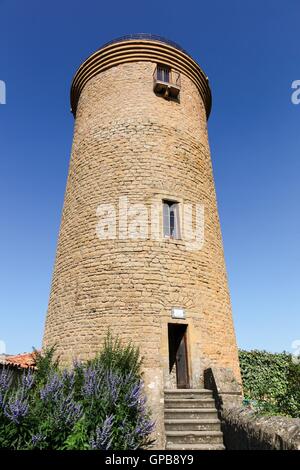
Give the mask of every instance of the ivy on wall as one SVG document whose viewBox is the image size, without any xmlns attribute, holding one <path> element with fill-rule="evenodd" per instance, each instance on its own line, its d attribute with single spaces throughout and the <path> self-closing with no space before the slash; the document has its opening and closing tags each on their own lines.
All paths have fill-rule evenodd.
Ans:
<svg viewBox="0 0 300 470">
<path fill-rule="evenodd" d="M 244 391 L 245 399 L 250 401 L 253 406 L 263 413 L 272 414 L 280 414 L 295 417 L 300 417 L 300 360 L 298 364 L 291 355 L 285 352 L 281 353 L 271 353 L 264 351 L 255 350 L 251 351 L 240 350 L 239 355 Z"/>
</svg>

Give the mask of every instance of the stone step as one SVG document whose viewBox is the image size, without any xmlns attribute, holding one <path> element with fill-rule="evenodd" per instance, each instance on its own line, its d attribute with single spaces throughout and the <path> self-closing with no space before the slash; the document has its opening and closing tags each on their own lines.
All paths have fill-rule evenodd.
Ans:
<svg viewBox="0 0 300 470">
<path fill-rule="evenodd" d="M 211 408 L 215 407 L 215 401 L 212 399 L 208 398 L 198 399 L 191 399 L 173 398 L 169 398 L 164 400 L 165 405 L 165 409 L 170 408 Z"/>
<path fill-rule="evenodd" d="M 167 450 L 206 450 L 204 451 L 211 450 L 225 450 L 225 449 L 224 445 L 220 444 L 167 444 L 166 449 Z"/>
<path fill-rule="evenodd" d="M 167 445 L 172 444 L 219 444 L 223 445 L 223 433 L 220 431 L 166 431 L 166 437 Z"/>
<path fill-rule="evenodd" d="M 217 419 L 218 417 L 216 408 L 167 408 L 164 414 L 165 420 L 172 419 L 198 419 L 202 420 L 209 419 Z"/>
<path fill-rule="evenodd" d="M 184 398 L 193 399 L 208 398 L 212 398 L 212 392 L 211 390 L 203 389 L 165 389 L 164 392 L 165 399 L 174 398 Z"/>
<path fill-rule="evenodd" d="M 201 419 L 203 420 L 197 419 L 166 419 L 164 423 L 165 423 L 165 430 L 168 431 L 208 431 L 220 431 L 221 429 L 220 421 L 217 419 Z"/>
</svg>

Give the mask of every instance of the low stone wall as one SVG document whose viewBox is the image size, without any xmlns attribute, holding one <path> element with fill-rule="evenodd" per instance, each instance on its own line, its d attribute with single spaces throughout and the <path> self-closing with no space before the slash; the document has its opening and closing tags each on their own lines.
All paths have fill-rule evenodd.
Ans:
<svg viewBox="0 0 300 470">
<path fill-rule="evenodd" d="M 221 410 L 222 429 L 224 436 L 224 442 L 227 450 L 300 450 L 300 419 L 289 418 L 280 416 L 263 416 L 259 415 L 253 410 L 246 408 L 234 408 L 226 409 Z"/>
<path fill-rule="evenodd" d="M 289 418 L 280 416 L 266 416 L 258 415 L 252 408 L 242 406 L 242 387 L 236 380 L 232 371 L 228 369 L 213 367 L 205 370 L 204 376 L 205 388 L 213 390 L 213 392 L 222 426 L 224 441 L 227 450 L 300 450 L 300 419 Z"/>
</svg>

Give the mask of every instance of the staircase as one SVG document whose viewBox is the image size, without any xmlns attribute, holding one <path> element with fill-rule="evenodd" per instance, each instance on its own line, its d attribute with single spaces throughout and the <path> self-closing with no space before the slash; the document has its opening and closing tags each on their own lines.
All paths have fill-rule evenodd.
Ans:
<svg viewBox="0 0 300 470">
<path fill-rule="evenodd" d="M 166 449 L 171 450 L 225 450 L 223 443 L 223 435 L 218 417 L 214 399 L 210 390 L 202 389 L 173 389 L 164 391 L 164 396 L 165 410 L 164 417 L 166 441 Z"/>
</svg>

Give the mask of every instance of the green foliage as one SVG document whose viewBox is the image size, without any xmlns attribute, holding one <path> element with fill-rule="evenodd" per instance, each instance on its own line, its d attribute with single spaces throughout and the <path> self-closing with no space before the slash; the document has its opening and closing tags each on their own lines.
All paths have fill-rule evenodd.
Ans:
<svg viewBox="0 0 300 470">
<path fill-rule="evenodd" d="M 52 346 L 51 348 L 45 349 L 43 353 L 35 349 L 34 350 L 35 361 L 36 365 L 35 378 L 35 382 L 40 385 L 44 385 L 47 381 L 49 376 L 53 373 L 58 371 L 58 360 L 55 356 L 55 351 L 56 347 Z"/>
<path fill-rule="evenodd" d="M 253 402 L 256 409 L 263 414 L 280 414 L 295 417 L 300 417 L 300 364 L 295 364 L 291 355 L 285 352 L 272 354 L 265 351 L 250 351 L 240 350 L 239 355 L 245 398 Z"/>
<path fill-rule="evenodd" d="M 287 388 L 287 392 L 285 395 L 281 396 L 278 402 L 279 409 L 285 414 L 296 418 L 300 418 L 300 363 L 293 363 L 293 361 L 290 361 L 287 376 L 287 381 L 288 385 Z"/>
<path fill-rule="evenodd" d="M 124 374 L 132 373 L 133 375 L 138 376 L 141 374 L 141 368 L 142 360 L 140 357 L 139 349 L 130 343 L 127 345 L 123 345 L 118 337 L 113 338 L 109 330 L 105 340 L 104 347 L 95 360 L 92 361 L 94 364 L 101 363 L 106 370 L 112 369 L 117 372 Z"/>
<path fill-rule="evenodd" d="M 155 424 L 151 421 L 143 390 L 143 383 L 141 379 L 141 361 L 138 349 L 131 345 L 123 346 L 118 339 L 114 339 L 108 334 L 104 347 L 97 357 L 85 364 L 76 361 L 70 369 L 61 370 L 55 357 L 55 348 L 50 349 L 41 354 L 36 351 L 37 371 L 25 371 L 15 383 L 9 369 L 0 369 L 0 449 L 37 449 L 76 450 L 99 449 L 126 450 L 146 447 L 151 443 L 150 438 Z"/>
<path fill-rule="evenodd" d="M 88 450 L 90 449 L 88 432 L 87 431 L 87 427 L 84 419 L 80 419 L 75 424 L 73 429 L 71 433 L 67 438 L 63 446 L 63 450 Z"/>
<path fill-rule="evenodd" d="M 287 385 L 286 377 L 288 369 L 288 355 L 284 353 L 280 354 L 272 354 L 265 351 L 259 351 L 255 350 L 250 352 L 241 350 L 239 353 L 239 357 L 243 382 L 244 388 L 245 398 L 249 398 L 257 400 L 274 400 L 286 393 Z"/>
</svg>

